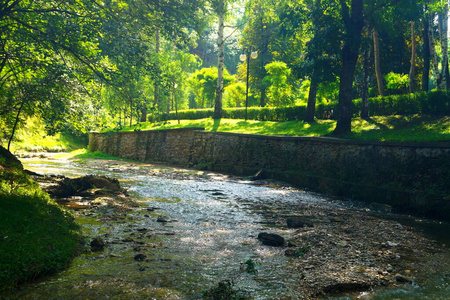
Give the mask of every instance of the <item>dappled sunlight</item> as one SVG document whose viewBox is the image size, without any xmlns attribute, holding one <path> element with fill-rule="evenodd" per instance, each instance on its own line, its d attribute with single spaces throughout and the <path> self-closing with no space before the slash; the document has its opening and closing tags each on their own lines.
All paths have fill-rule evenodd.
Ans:
<svg viewBox="0 0 450 300">
<path fill-rule="evenodd" d="M 352 133 L 346 137 L 352 139 L 390 141 L 413 141 L 418 140 L 429 141 L 446 140 L 450 139 L 450 121 L 448 116 L 440 117 L 436 117 L 413 115 L 411 116 L 374 116 L 366 120 L 359 118 L 354 118 L 352 122 Z M 312 124 L 301 121 L 289 121 L 283 122 L 263 121 L 235 119 L 224 119 L 214 120 L 210 118 L 196 120 L 182 120 L 180 125 L 174 120 L 154 124 L 148 123 L 142 123 L 139 130 L 150 130 L 167 129 L 187 127 L 201 127 L 208 131 L 227 132 L 250 134 L 269 135 L 292 136 L 325 136 L 333 132 L 336 125 L 336 120 L 324 119 L 318 119 Z M 127 128 L 127 130 L 134 130 L 134 128 Z"/>
</svg>

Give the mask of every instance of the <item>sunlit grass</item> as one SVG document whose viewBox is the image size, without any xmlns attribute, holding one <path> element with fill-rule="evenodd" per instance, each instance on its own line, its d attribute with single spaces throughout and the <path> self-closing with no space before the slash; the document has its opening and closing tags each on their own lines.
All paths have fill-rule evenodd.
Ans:
<svg viewBox="0 0 450 300">
<path fill-rule="evenodd" d="M 69 151 L 76 148 L 82 148 L 86 146 L 86 144 L 82 137 L 75 137 L 68 134 L 58 132 L 53 135 L 48 135 L 42 121 L 37 117 L 29 117 L 23 125 L 19 127 L 15 134 L 11 147 L 11 152 L 58 152 Z M 2 146 L 7 147 L 7 140 L 3 140 Z"/>
<path fill-rule="evenodd" d="M 139 126 L 125 127 L 120 131 L 131 131 L 136 129 L 143 130 L 155 130 L 181 128 L 194 127 L 203 127 L 207 131 L 232 132 L 250 134 L 273 135 L 286 135 L 297 136 L 301 135 L 308 136 L 321 136 L 332 132 L 336 122 L 332 120 L 319 120 L 314 124 L 312 125 L 302 121 L 275 122 L 265 121 L 226 119 L 214 120 L 210 118 L 205 119 L 195 120 L 180 120 L 180 124 L 175 120 L 171 120 L 167 122 L 156 123 L 143 123 Z"/>
<path fill-rule="evenodd" d="M 354 118 L 352 122 L 352 133 L 344 138 L 352 139 L 389 141 L 418 142 L 450 141 L 450 117 L 446 116 L 442 117 L 435 117 L 414 115 L 412 116 L 377 116 L 366 120 L 359 118 Z M 336 125 L 336 120 L 318 120 L 312 124 L 301 121 L 277 122 L 227 119 L 215 120 L 208 118 L 209 119 L 191 120 L 180 120 L 180 124 L 175 120 L 171 120 L 167 122 L 155 123 L 143 123 L 138 126 L 128 127 L 123 128 L 122 131 L 143 130 L 155 130 L 179 128 L 194 127 L 203 127 L 207 131 L 230 132 L 250 134 L 273 135 L 302 136 L 325 136 L 331 134 Z"/>
</svg>

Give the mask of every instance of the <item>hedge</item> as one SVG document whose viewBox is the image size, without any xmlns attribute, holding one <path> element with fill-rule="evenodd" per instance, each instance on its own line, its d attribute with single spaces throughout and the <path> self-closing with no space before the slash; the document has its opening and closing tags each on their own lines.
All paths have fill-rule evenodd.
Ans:
<svg viewBox="0 0 450 300">
<path fill-rule="evenodd" d="M 450 92 L 444 91 L 431 91 L 412 94 L 394 95 L 382 97 L 369 98 L 369 113 L 371 116 L 392 115 L 409 115 L 416 114 L 439 115 L 450 115 Z M 247 112 L 247 119 L 263 121 L 284 121 L 303 120 L 306 112 L 306 105 L 299 106 L 277 107 L 248 107 Z M 180 119 L 200 119 L 212 117 L 214 109 L 199 109 L 181 110 L 177 112 Z M 324 118 L 325 113 L 332 111 L 334 117 L 338 111 L 338 102 L 329 102 L 316 104 L 316 118 Z M 245 119 L 245 108 L 223 108 L 223 118 L 238 119 Z M 352 112 L 355 117 L 359 116 L 361 111 L 361 99 L 356 99 L 352 101 Z M 168 115 L 165 113 L 161 114 L 162 120 L 173 120 L 177 119 L 176 113 L 172 111 Z"/>
</svg>

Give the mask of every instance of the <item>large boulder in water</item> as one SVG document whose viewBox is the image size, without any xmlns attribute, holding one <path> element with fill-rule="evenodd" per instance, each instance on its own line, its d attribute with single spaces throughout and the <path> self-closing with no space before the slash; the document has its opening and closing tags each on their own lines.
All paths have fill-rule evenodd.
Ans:
<svg viewBox="0 0 450 300">
<path fill-rule="evenodd" d="M 282 237 L 276 234 L 272 234 L 264 232 L 260 233 L 259 232 L 258 239 L 262 244 L 270 246 L 284 246 L 285 242 L 285 239 Z"/>
<path fill-rule="evenodd" d="M 83 196 L 85 196 L 87 191 L 94 189 L 98 189 L 103 190 L 107 192 L 114 193 L 121 192 L 122 190 L 119 183 L 117 179 L 104 176 L 90 175 L 76 178 L 64 178 L 50 193 L 58 197 Z"/>
</svg>

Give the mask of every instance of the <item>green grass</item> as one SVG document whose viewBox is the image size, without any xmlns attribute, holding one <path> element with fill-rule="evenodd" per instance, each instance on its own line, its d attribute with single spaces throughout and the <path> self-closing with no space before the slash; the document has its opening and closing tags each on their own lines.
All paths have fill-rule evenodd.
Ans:
<svg viewBox="0 0 450 300">
<path fill-rule="evenodd" d="M 352 124 L 352 134 L 345 137 L 351 139 L 389 141 L 416 142 L 425 142 L 450 141 L 450 117 L 434 117 L 413 115 L 415 116 L 385 116 L 373 117 L 367 121 L 360 118 L 353 119 Z M 159 123 L 142 123 L 136 126 L 122 128 L 120 131 L 169 129 L 191 127 L 203 127 L 208 131 L 233 132 L 239 133 L 269 135 L 308 136 L 325 136 L 331 134 L 336 125 L 336 120 L 319 120 L 312 124 L 306 123 L 302 121 L 272 122 L 267 121 L 237 120 L 227 119 L 215 120 L 208 118 L 209 119 L 191 120 L 181 120 L 180 124 L 175 120 Z"/>
<path fill-rule="evenodd" d="M 56 203 L 22 172 L 21 166 L 11 168 L 6 161 L 2 161 L 0 171 L 0 290 L 7 289 L 40 276 L 53 273 L 66 267 L 74 256 L 79 245 L 80 235 L 79 228 L 71 214 L 65 211 Z"/>
<path fill-rule="evenodd" d="M 86 147 L 86 138 L 82 136 L 78 137 L 72 134 L 65 132 L 61 133 L 57 133 L 51 136 L 46 133 L 45 127 L 40 119 L 36 117 L 31 117 L 18 129 L 11 145 L 11 150 L 14 152 L 58 152 L 69 151 L 74 149 Z M 6 147 L 8 141 L 4 139 L 2 146 Z"/>
<path fill-rule="evenodd" d="M 68 153 L 66 153 L 55 155 L 55 158 L 70 158 L 82 160 L 85 159 L 98 159 L 109 160 L 128 161 L 134 161 L 129 159 L 116 157 L 99 151 L 91 152 L 90 150 L 86 149 L 78 149 Z"/>
</svg>

